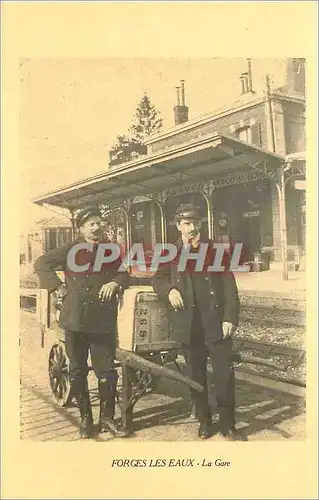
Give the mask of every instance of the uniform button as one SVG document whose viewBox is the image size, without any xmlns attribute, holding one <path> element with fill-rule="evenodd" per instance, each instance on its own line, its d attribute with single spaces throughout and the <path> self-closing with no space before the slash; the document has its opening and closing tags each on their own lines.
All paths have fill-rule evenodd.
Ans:
<svg viewBox="0 0 319 500">
<path fill-rule="evenodd" d="M 217 303 L 215 307 L 218 308 L 219 306 Z"/>
<path fill-rule="evenodd" d="M 195 308 L 195 304 L 194 303 L 192 307 Z"/>
<path fill-rule="evenodd" d="M 84 290 L 89 291 L 90 291 L 90 288 L 87 288 Z"/>
<path fill-rule="evenodd" d="M 210 279 L 207 277 L 204 279 L 207 281 Z"/>
<path fill-rule="evenodd" d="M 211 291 L 210 294 L 213 295 L 214 295 L 214 291 Z"/>
</svg>

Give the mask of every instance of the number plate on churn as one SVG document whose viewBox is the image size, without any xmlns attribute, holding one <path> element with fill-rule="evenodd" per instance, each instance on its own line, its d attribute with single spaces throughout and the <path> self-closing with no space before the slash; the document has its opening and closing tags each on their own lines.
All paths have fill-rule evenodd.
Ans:
<svg viewBox="0 0 319 500">
<path fill-rule="evenodd" d="M 169 328 L 167 314 L 165 307 L 161 303 L 156 295 L 149 293 L 140 293 L 137 297 L 137 301 L 135 321 L 135 328 L 136 340 L 138 343 L 143 342 L 165 341 L 169 340 Z"/>
<path fill-rule="evenodd" d="M 126 290 L 120 304 L 118 316 L 118 344 L 120 348 L 143 353 L 159 351 L 166 351 L 176 348 L 176 342 L 172 341 L 168 317 L 168 311 L 151 286 L 133 286 Z"/>
</svg>

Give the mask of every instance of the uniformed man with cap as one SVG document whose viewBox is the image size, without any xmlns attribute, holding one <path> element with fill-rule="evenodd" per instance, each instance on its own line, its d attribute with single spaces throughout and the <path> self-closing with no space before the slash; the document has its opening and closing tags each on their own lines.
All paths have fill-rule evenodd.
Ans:
<svg viewBox="0 0 319 500">
<path fill-rule="evenodd" d="M 109 432 L 116 437 L 126 437 L 128 432 L 114 420 L 117 373 L 114 366 L 114 361 L 116 345 L 117 305 L 117 292 L 127 287 L 129 277 L 127 273 L 123 272 L 118 273 L 119 261 L 112 263 L 105 264 L 100 271 L 92 271 L 99 242 L 103 242 L 103 236 L 101 212 L 98 207 L 89 207 L 80 211 L 76 218 L 76 223 L 79 233 L 75 243 L 85 242 L 92 245 L 91 250 L 81 249 L 76 253 L 75 261 L 77 265 L 88 265 L 86 272 L 76 272 L 68 266 L 67 256 L 74 243 L 64 245 L 49 252 L 39 258 L 35 263 L 34 267 L 39 277 L 40 287 L 45 288 L 50 292 L 57 291 L 65 296 L 63 302 L 59 322 L 61 327 L 65 329 L 65 340 L 66 350 L 70 363 L 69 368 L 72 392 L 75 396 L 80 410 L 81 420 L 80 430 L 82 437 L 91 437 L 93 433 L 93 420 L 87 381 L 88 370 L 87 359 L 90 351 L 93 370 L 98 379 L 98 384 L 100 400 L 100 409 L 99 428 L 100 432 Z M 65 274 L 65 284 L 63 284 L 55 272 L 58 269 L 63 269 Z"/>
<path fill-rule="evenodd" d="M 232 335 L 238 323 L 239 309 L 239 302 L 237 286 L 232 272 L 223 272 L 219 273 L 206 271 L 198 272 L 194 271 L 195 260 L 188 260 L 185 271 L 179 271 L 177 268 L 178 256 L 173 263 L 161 265 L 153 281 L 153 285 L 156 292 L 163 301 L 167 303 L 169 310 L 172 339 L 183 345 L 183 353 L 187 362 L 191 378 L 205 387 L 203 395 L 191 390 L 191 396 L 195 405 L 196 415 L 200 423 L 198 434 L 200 438 L 207 439 L 213 435 L 212 417 L 208 399 L 207 374 L 207 359 L 209 355 L 212 364 L 217 400 L 221 437 L 229 440 L 246 439 L 241 435 L 237 433 L 235 427 L 235 399 L 234 376 L 232 354 Z M 197 208 L 190 204 L 180 206 L 175 216 L 175 222 L 181 238 L 176 242 L 179 257 L 184 245 L 192 253 L 199 253 L 202 242 L 208 244 L 207 255 L 214 255 L 213 242 L 200 236 L 201 218 Z"/>
</svg>

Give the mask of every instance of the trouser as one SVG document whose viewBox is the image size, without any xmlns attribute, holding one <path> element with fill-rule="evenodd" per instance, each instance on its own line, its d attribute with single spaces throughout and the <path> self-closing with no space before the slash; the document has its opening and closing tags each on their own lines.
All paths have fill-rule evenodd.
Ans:
<svg viewBox="0 0 319 500">
<path fill-rule="evenodd" d="M 88 367 L 88 356 L 90 351 L 92 366 L 95 374 L 98 379 L 98 386 L 100 398 L 100 418 L 109 419 L 114 417 L 115 411 L 115 399 L 117 380 L 117 373 L 114 366 L 115 350 L 115 340 L 103 334 L 94 334 L 65 330 L 65 336 L 66 352 L 69 358 L 69 370 L 72 389 L 79 405 L 80 410 L 82 417 L 88 416 L 92 420 L 92 415 L 89 395 L 87 383 Z"/>
<path fill-rule="evenodd" d="M 184 347 L 183 354 L 187 363 L 190 377 L 204 387 L 204 394 L 191 390 L 191 398 L 195 405 L 196 413 L 197 418 L 201 421 L 211 421 L 211 412 L 208 399 L 209 388 L 207 377 L 207 359 L 209 355 L 211 361 L 213 370 L 213 380 L 215 388 L 217 403 L 217 407 L 220 419 L 220 425 L 222 432 L 226 432 L 235 425 L 235 385 L 232 355 L 232 339 L 222 340 L 212 343 L 207 347 L 205 343 L 205 336 L 199 320 L 198 314 L 192 324 L 190 345 Z"/>
<path fill-rule="evenodd" d="M 88 374 L 88 356 L 90 351 L 93 371 L 98 379 L 106 379 L 112 384 L 117 378 L 117 373 L 114 367 L 114 362 L 116 346 L 114 339 L 102 334 L 95 334 L 65 330 L 65 340 L 66 352 L 69 359 L 69 367 L 70 379 L 73 380 L 86 378 Z"/>
</svg>

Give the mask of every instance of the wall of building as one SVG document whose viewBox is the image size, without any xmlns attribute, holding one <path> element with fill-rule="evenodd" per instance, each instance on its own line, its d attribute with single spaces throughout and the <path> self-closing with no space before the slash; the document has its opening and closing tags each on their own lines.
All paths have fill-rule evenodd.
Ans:
<svg viewBox="0 0 319 500">
<path fill-rule="evenodd" d="M 282 106 L 284 118 L 284 133 L 286 145 L 286 153 L 288 154 L 307 150 L 306 149 L 305 117 L 305 106 L 301 104 L 287 102 L 283 102 Z"/>
<path fill-rule="evenodd" d="M 294 189 L 287 187 L 286 192 L 286 212 L 287 234 L 287 242 L 288 246 L 298 246 L 299 242 L 298 221 L 300 208 L 300 192 Z"/>
<path fill-rule="evenodd" d="M 178 134 L 157 141 L 149 146 L 151 153 L 159 152 L 167 148 L 175 147 L 194 140 L 199 139 L 203 136 L 215 133 L 228 134 L 235 134 L 238 129 L 245 126 L 251 126 L 251 134 L 252 144 L 268 149 L 267 130 L 264 102 L 251 107 L 234 112 L 225 116 L 215 119 L 208 123 L 203 124 L 186 131 L 182 131 Z"/>
<path fill-rule="evenodd" d="M 288 58 L 287 62 L 286 71 L 286 83 L 282 89 L 288 93 L 298 93 L 304 96 L 305 94 L 306 77 L 305 76 L 305 58 Z"/>
<path fill-rule="evenodd" d="M 272 104 L 274 129 L 275 135 L 275 152 L 284 155 L 295 152 L 306 150 L 305 137 L 305 128 L 304 105 L 293 102 L 288 102 L 277 99 Z M 288 260 L 298 262 L 302 237 L 300 236 L 301 214 L 300 208 L 296 208 L 299 204 L 299 196 L 295 190 L 287 188 L 286 193 L 286 211 L 287 233 Z M 272 245 L 267 245 L 272 254 L 272 260 L 277 261 L 281 261 L 281 250 L 280 225 L 278 195 L 277 189 L 275 183 L 271 184 L 271 205 L 269 215 L 272 221 L 273 235 L 273 240 Z"/>
<path fill-rule="evenodd" d="M 273 227 L 272 210 L 271 187 L 270 182 L 264 182 L 264 196 L 261 197 L 260 204 L 260 233 L 261 247 L 268 247 L 273 246 Z"/>
<path fill-rule="evenodd" d="M 272 110 L 273 122 L 275 138 L 275 153 L 282 155 L 286 154 L 285 128 L 284 123 L 284 116 L 282 104 L 281 100 L 272 100 Z M 271 147 L 270 149 L 272 152 L 273 150 Z"/>
<path fill-rule="evenodd" d="M 286 213 L 287 235 L 288 260 L 298 262 L 300 254 L 303 252 L 303 240 L 304 236 L 301 232 L 305 230 L 302 226 L 302 221 L 303 191 L 298 191 L 288 185 L 286 189 Z M 279 262 L 281 259 L 281 250 L 280 225 L 278 195 L 276 186 L 274 182 L 270 183 L 271 200 L 270 209 L 268 213 L 271 218 L 272 222 L 273 239 L 272 244 L 265 244 L 271 252 L 273 261 Z"/>
</svg>

